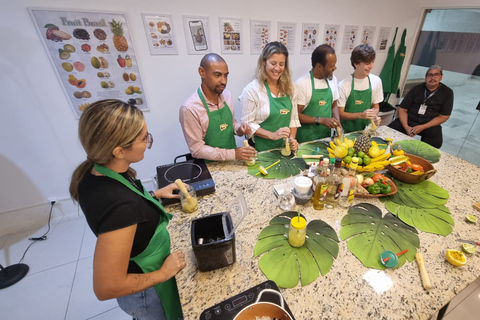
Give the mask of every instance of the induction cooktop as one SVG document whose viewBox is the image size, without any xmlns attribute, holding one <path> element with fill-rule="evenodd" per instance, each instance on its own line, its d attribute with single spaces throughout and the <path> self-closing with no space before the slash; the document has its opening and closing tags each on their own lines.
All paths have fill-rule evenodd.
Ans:
<svg viewBox="0 0 480 320">
<path fill-rule="evenodd" d="M 237 314 L 247 306 L 255 302 L 260 292 L 265 289 L 272 289 L 279 292 L 279 290 L 275 282 L 268 280 L 239 294 L 224 301 L 203 311 L 200 316 L 200 320 L 233 320 Z M 268 301 L 280 305 L 280 303 L 278 295 L 267 292 L 262 294 L 261 301 Z M 284 308 L 291 316 L 293 320 L 295 319 L 285 300 L 284 302 Z"/>
<path fill-rule="evenodd" d="M 215 185 L 204 159 L 193 159 L 187 161 L 157 166 L 157 182 L 158 188 L 161 188 L 175 182 L 176 179 L 181 179 L 184 183 L 188 184 L 195 189 L 197 196 L 201 196 L 215 192 Z M 169 204 L 179 202 L 179 199 L 162 199 L 162 204 Z"/>
</svg>

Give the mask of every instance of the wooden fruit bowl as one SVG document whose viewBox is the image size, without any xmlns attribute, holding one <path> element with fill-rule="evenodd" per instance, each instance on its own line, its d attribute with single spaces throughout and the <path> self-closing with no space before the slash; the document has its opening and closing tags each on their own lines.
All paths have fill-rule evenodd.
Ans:
<svg viewBox="0 0 480 320">
<path fill-rule="evenodd" d="M 421 165 L 424 169 L 424 175 L 416 175 L 409 173 L 404 172 L 390 165 L 389 164 L 387 168 L 390 174 L 396 179 L 406 183 L 415 184 L 425 181 L 432 177 L 437 171 L 430 162 L 418 156 L 410 154 L 404 153 L 409 158 L 411 163 Z"/>
<path fill-rule="evenodd" d="M 355 197 L 358 198 L 375 198 L 393 195 L 393 194 L 397 193 L 398 190 L 395 184 L 392 180 L 388 179 L 387 182 L 390 186 L 391 188 L 391 192 L 387 194 L 365 194 L 355 193 Z"/>
</svg>

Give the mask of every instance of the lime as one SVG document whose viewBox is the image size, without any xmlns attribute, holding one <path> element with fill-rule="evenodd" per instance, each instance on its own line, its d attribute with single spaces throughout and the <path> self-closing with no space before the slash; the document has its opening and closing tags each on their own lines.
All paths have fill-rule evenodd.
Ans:
<svg viewBox="0 0 480 320">
<path fill-rule="evenodd" d="M 448 249 L 446 252 L 446 258 L 448 262 L 455 266 L 462 266 L 466 264 L 466 258 L 463 252 L 455 250 Z"/>
<path fill-rule="evenodd" d="M 365 165 L 369 165 L 371 162 L 371 158 L 369 156 L 365 155 L 363 159 L 363 164 Z"/>
<path fill-rule="evenodd" d="M 352 148 L 349 148 L 348 151 L 348 156 L 353 157 L 354 153 L 355 155 L 355 150 L 352 146 Z"/>
<path fill-rule="evenodd" d="M 358 154 L 356 153 L 354 153 L 352 157 L 353 158 L 354 157 L 358 157 Z"/>
<path fill-rule="evenodd" d="M 344 163 L 349 164 L 352 162 L 352 157 L 348 155 L 344 157 L 343 160 Z"/>
<path fill-rule="evenodd" d="M 363 165 L 363 159 L 360 157 L 358 157 L 358 164 L 359 166 Z"/>
<path fill-rule="evenodd" d="M 475 248 L 474 245 L 466 243 L 463 243 L 462 246 L 462 250 L 467 253 L 469 254 L 473 254 L 475 252 Z"/>
<path fill-rule="evenodd" d="M 366 155 L 365 154 L 363 151 L 359 151 L 358 153 L 358 157 L 364 159 L 362 158 Z"/>
<path fill-rule="evenodd" d="M 477 218 L 475 216 L 471 215 L 466 215 L 465 219 L 466 219 L 467 222 L 473 223 L 477 223 Z"/>
</svg>

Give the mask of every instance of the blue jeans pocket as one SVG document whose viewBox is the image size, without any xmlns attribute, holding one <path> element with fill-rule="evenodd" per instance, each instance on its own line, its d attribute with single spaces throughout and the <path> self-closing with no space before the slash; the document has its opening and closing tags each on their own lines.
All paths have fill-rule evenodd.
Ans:
<svg viewBox="0 0 480 320">
<path fill-rule="evenodd" d="M 130 295 L 117 298 L 118 305 L 122 310 L 134 318 L 138 318 L 142 320 L 168 320 L 166 316 L 160 299 L 154 287 L 152 287 L 143 291 Z"/>
</svg>

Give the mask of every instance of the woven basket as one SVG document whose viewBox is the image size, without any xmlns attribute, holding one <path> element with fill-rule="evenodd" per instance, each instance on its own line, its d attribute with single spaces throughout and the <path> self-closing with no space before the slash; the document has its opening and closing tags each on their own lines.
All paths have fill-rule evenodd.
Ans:
<svg viewBox="0 0 480 320">
<path fill-rule="evenodd" d="M 418 156 L 410 154 L 404 153 L 409 159 L 412 164 L 416 164 L 421 165 L 424 169 L 425 174 L 421 175 L 416 175 L 409 173 L 404 172 L 390 165 L 387 167 L 390 174 L 396 179 L 406 183 L 415 184 L 425 181 L 432 177 L 437 171 L 430 162 Z"/>
</svg>

